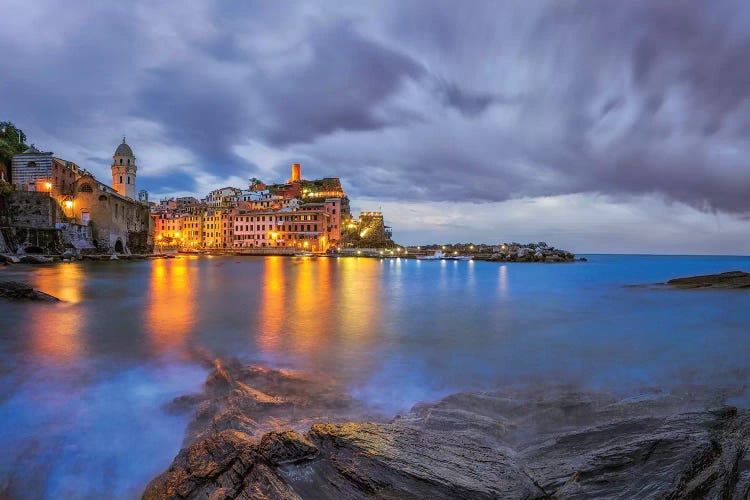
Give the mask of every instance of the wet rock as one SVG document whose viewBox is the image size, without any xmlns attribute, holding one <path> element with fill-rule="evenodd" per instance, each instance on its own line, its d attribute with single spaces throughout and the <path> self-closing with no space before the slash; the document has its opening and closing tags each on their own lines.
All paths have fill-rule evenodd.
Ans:
<svg viewBox="0 0 750 500">
<path fill-rule="evenodd" d="M 19 257 L 21 263 L 28 264 L 41 264 L 52 263 L 53 259 L 49 257 L 38 255 L 23 255 Z"/>
<path fill-rule="evenodd" d="M 0 283 L 0 298 L 3 298 L 14 301 L 31 301 L 54 302 L 59 302 L 58 298 L 34 289 L 29 284 L 13 281 L 4 281 Z"/>
<path fill-rule="evenodd" d="M 533 393 L 457 393 L 434 403 L 417 404 L 410 412 L 390 422 L 320 422 L 355 415 L 356 402 L 326 384 L 283 372 L 253 367 L 239 367 L 237 363 L 218 363 L 207 384 L 205 397 L 187 434 L 185 446 L 169 470 L 150 483 L 144 498 L 500 498 L 744 498 L 750 486 L 750 417 L 746 411 L 724 406 L 721 392 L 690 391 L 666 394 L 652 391 L 627 400 L 604 393 L 584 393 L 564 390 Z"/>
<path fill-rule="evenodd" d="M 704 288 L 737 289 L 746 289 L 750 288 L 750 273 L 739 271 L 733 271 L 724 273 L 673 279 L 668 281 L 667 284 L 674 287 L 683 289 Z"/>
<path fill-rule="evenodd" d="M 0 263 L 9 264 L 11 264 L 20 263 L 20 259 L 17 257 L 13 255 L 4 254 L 0 254 Z"/>
<path fill-rule="evenodd" d="M 307 438 L 293 431 L 284 431 L 282 432 L 271 432 L 263 436 L 258 448 L 260 453 L 264 459 L 273 465 L 277 465 L 293 463 L 314 458 L 317 454 L 318 450 L 312 442 Z"/>
</svg>

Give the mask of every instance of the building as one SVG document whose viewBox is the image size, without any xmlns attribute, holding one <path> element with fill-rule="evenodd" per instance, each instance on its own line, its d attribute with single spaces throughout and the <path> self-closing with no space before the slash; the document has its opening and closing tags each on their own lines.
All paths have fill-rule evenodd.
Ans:
<svg viewBox="0 0 750 500">
<path fill-rule="evenodd" d="M 163 200 L 156 209 L 160 215 L 155 217 L 157 241 L 171 239 L 176 227 L 169 217 L 182 217 L 181 239 L 184 247 L 223 248 L 293 248 L 321 252 L 340 246 L 342 235 L 342 226 L 351 220 L 349 201 L 343 189 L 339 178 L 329 177 L 310 181 L 302 179 L 301 164 L 292 164 L 290 179 L 284 184 L 265 184 L 253 179 L 249 190 L 226 187 L 211 191 L 202 202 L 183 205 L 173 200 Z"/>
<path fill-rule="evenodd" d="M 229 208 L 233 206 L 233 204 L 242 193 L 241 189 L 230 187 L 224 187 L 210 192 L 205 201 L 207 205 L 217 208 Z"/>
<path fill-rule="evenodd" d="M 134 153 L 123 137 L 122 143 L 117 147 L 113 157 L 113 164 L 111 165 L 112 181 L 112 188 L 122 196 L 134 200 L 136 199 L 136 176 L 137 170 Z"/>
<path fill-rule="evenodd" d="M 54 196 L 72 194 L 73 185 L 84 172 L 79 166 L 72 162 L 54 157 L 52 152 L 41 152 L 32 145 L 22 153 L 13 156 L 12 163 L 12 178 L 11 183 L 17 186 L 20 191 L 31 191 L 46 192 Z"/>
<path fill-rule="evenodd" d="M 94 246 L 101 251 L 113 251 L 117 253 L 149 253 L 153 247 L 154 224 L 147 205 L 122 195 L 112 188 L 98 181 L 90 174 L 85 174 L 76 181 L 71 199 L 63 201 L 63 209 L 66 216 L 77 224 L 91 227 Z"/>
<path fill-rule="evenodd" d="M 85 234 L 89 242 L 69 241 L 65 243 L 76 249 L 86 248 L 101 252 L 134 253 L 149 253 L 153 246 L 154 221 L 150 214 L 147 193 L 142 190 L 138 195 L 140 202 L 136 200 L 135 182 L 136 178 L 135 156 L 123 138 L 123 143 L 118 146 L 113 157 L 111 186 L 106 185 L 74 163 L 53 156 L 52 152 L 39 151 L 33 145 L 24 152 L 13 157 L 13 183 L 18 193 L 31 192 L 44 193 L 60 210 L 48 211 L 55 219 L 44 223 L 59 229 L 64 235 L 66 231 L 80 235 Z"/>
<path fill-rule="evenodd" d="M 153 210 L 151 215 L 154 221 L 154 234 L 158 235 L 155 240 L 155 243 L 160 246 L 168 246 L 179 247 L 183 236 L 183 217 L 169 212 L 153 212 Z"/>
</svg>

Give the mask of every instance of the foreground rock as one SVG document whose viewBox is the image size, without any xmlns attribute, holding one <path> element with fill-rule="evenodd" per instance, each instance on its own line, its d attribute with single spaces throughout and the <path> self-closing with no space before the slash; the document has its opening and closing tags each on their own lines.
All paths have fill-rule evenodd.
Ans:
<svg viewBox="0 0 750 500">
<path fill-rule="evenodd" d="M 744 498 L 750 493 L 750 419 L 747 412 L 722 405 L 718 395 L 716 401 L 687 394 L 656 394 L 623 401 L 605 394 L 565 392 L 550 394 L 460 393 L 431 404 L 418 404 L 409 413 L 390 422 L 344 423 L 314 423 L 305 433 L 299 424 L 313 421 L 338 408 L 341 416 L 356 412 L 357 403 L 345 397 L 336 402 L 335 390 L 285 373 L 253 368 L 217 366 L 206 384 L 206 393 L 176 400 L 176 409 L 196 404 L 199 408 L 186 436 L 186 445 L 167 472 L 152 481 L 144 494 L 145 499 L 190 498 L 482 498 Z M 305 387 L 312 392 L 310 398 L 300 391 Z M 254 380 L 258 388 L 247 385 Z"/>
<path fill-rule="evenodd" d="M 739 271 L 733 271 L 718 274 L 688 277 L 669 280 L 667 284 L 677 288 L 689 289 L 698 288 L 742 289 L 750 288 L 750 273 Z"/>
<path fill-rule="evenodd" d="M 14 301 L 31 301 L 54 302 L 59 302 L 59 299 L 50 295 L 34 289 L 29 284 L 13 281 L 4 281 L 0 283 L 0 298 L 3 298 Z"/>
</svg>

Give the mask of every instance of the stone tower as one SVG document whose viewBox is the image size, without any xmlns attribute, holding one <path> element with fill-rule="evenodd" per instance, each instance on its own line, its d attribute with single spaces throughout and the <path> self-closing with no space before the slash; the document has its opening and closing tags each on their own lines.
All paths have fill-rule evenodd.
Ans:
<svg viewBox="0 0 750 500">
<path fill-rule="evenodd" d="M 290 183 L 299 182 L 301 181 L 301 165 L 297 163 L 293 164 L 292 165 L 291 172 L 291 176 L 288 182 Z"/>
<path fill-rule="evenodd" d="M 112 188 L 121 195 L 132 199 L 136 199 L 136 174 L 137 168 L 135 162 L 135 157 L 130 147 L 125 141 L 125 137 L 123 137 L 123 141 L 117 148 L 113 157 L 113 163 L 111 167 L 112 175 Z"/>
</svg>

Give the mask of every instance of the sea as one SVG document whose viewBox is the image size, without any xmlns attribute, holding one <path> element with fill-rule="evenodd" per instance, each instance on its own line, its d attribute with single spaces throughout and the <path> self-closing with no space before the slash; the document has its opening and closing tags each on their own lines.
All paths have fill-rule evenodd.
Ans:
<svg viewBox="0 0 750 500">
<path fill-rule="evenodd" d="M 0 268 L 0 280 L 20 280 L 61 299 L 57 304 L 0 302 L 0 498 L 139 498 L 148 481 L 166 469 L 181 447 L 189 415 L 176 415 L 164 407 L 177 396 L 200 391 L 209 369 L 201 359 L 233 357 L 247 363 L 335 379 L 363 404 L 387 415 L 403 413 L 417 402 L 434 400 L 454 392 L 470 390 L 542 390 L 557 387 L 631 394 L 701 388 L 730 395 L 732 405 L 750 407 L 745 388 L 750 378 L 750 290 L 674 290 L 659 284 L 672 278 L 736 270 L 750 270 L 750 257 L 710 256 L 585 255 L 589 262 L 554 264 L 355 258 L 192 256 L 140 261 L 77 262 L 38 266 L 14 265 Z"/>
</svg>

